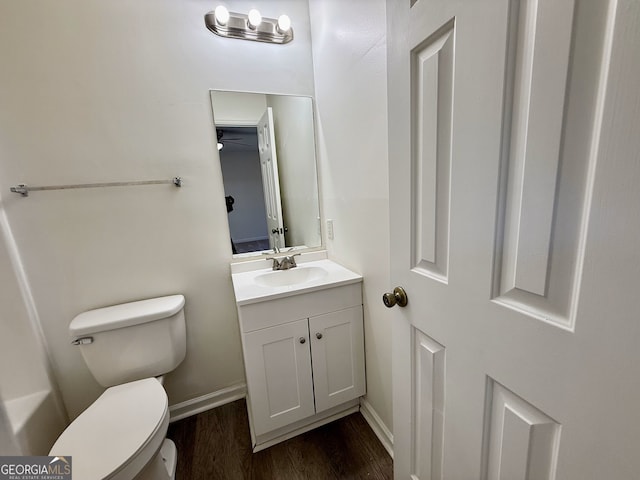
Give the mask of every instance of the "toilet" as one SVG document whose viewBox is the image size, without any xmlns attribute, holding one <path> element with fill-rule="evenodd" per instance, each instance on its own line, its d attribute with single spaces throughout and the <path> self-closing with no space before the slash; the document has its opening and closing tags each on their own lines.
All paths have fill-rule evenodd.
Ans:
<svg viewBox="0 0 640 480">
<path fill-rule="evenodd" d="M 73 344 L 78 346 L 89 369 L 100 385 L 107 387 L 103 394 L 74 420 L 59 437 L 49 452 L 51 456 L 72 456 L 72 477 L 84 480 L 171 480 L 175 479 L 176 449 L 172 441 L 165 438 L 169 422 L 168 399 L 162 384 L 162 375 L 175 369 L 185 357 L 186 345 L 184 308 L 185 300 L 183 295 L 171 295 L 97 309 L 82 313 L 74 318 L 69 327 Z"/>
</svg>

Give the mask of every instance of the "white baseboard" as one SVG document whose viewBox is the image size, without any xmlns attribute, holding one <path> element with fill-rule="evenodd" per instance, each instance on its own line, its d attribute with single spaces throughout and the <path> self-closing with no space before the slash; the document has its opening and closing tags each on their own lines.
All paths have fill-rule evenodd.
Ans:
<svg viewBox="0 0 640 480">
<path fill-rule="evenodd" d="M 224 389 L 173 405 L 169 407 L 170 415 L 170 422 L 174 422 L 246 397 L 247 392 L 245 383 L 239 383 Z M 360 398 L 360 412 L 380 441 L 387 452 L 393 459 L 393 435 L 386 426 L 377 413 L 366 399 Z"/>
<path fill-rule="evenodd" d="M 259 444 L 255 444 L 253 448 L 253 452 L 256 453 L 269 447 L 304 433 L 351 414 L 358 412 L 359 408 L 358 402 L 356 401 L 349 407 L 341 411 L 338 409 L 337 413 L 332 414 L 322 418 L 314 422 L 301 427 L 272 439 L 264 441 L 264 440 Z"/>
<path fill-rule="evenodd" d="M 360 412 L 391 457 L 393 459 L 393 434 L 392 434 L 368 401 L 364 397 L 360 399 Z"/>
<path fill-rule="evenodd" d="M 246 397 L 246 384 L 242 382 L 220 390 L 189 400 L 173 405 L 169 407 L 170 417 L 170 423 L 223 405 Z"/>
</svg>

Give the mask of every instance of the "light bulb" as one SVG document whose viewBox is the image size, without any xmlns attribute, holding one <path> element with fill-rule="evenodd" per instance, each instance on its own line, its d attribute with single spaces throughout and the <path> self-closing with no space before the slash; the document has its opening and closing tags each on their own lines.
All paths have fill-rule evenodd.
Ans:
<svg viewBox="0 0 640 480">
<path fill-rule="evenodd" d="M 291 26 L 291 21 L 288 15 L 284 14 L 279 16 L 277 23 L 277 28 L 279 32 L 283 34 L 290 30 Z"/>
<path fill-rule="evenodd" d="M 221 5 L 220 5 L 216 7 L 214 12 L 217 23 L 221 25 L 226 25 L 229 20 L 230 16 L 229 12 L 227 8 Z"/>
<path fill-rule="evenodd" d="M 248 13 L 248 20 L 249 26 L 251 29 L 255 29 L 259 26 L 262 21 L 262 17 L 260 13 L 257 9 L 251 9 Z"/>
</svg>

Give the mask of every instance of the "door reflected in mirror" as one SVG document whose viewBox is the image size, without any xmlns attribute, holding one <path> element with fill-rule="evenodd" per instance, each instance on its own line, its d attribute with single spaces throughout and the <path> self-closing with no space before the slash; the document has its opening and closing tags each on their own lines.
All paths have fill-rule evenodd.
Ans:
<svg viewBox="0 0 640 480">
<path fill-rule="evenodd" d="M 320 221 L 316 165 L 316 150 L 312 99 L 308 97 L 210 90 L 210 94 L 224 186 L 232 249 L 234 254 L 243 255 L 274 249 L 301 249 L 321 246 Z"/>
</svg>

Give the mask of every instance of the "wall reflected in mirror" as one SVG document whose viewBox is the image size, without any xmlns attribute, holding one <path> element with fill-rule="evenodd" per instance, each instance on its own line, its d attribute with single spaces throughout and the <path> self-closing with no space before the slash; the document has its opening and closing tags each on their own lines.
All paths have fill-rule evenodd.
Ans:
<svg viewBox="0 0 640 480">
<path fill-rule="evenodd" d="M 233 254 L 242 256 L 275 249 L 299 249 L 319 247 L 321 242 L 313 104 L 310 97 L 210 90 L 210 93 L 219 155 L 223 178 L 227 211 Z"/>
</svg>

